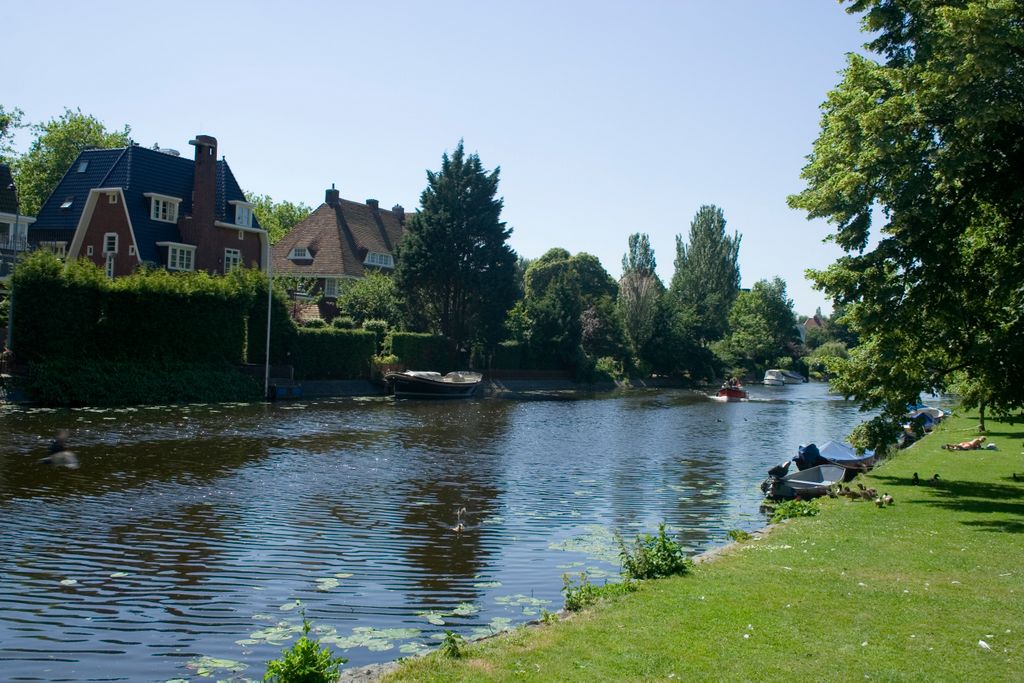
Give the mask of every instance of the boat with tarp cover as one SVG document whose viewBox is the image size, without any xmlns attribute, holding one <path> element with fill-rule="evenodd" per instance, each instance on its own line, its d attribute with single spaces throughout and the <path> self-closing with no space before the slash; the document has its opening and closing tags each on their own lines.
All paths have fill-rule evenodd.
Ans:
<svg viewBox="0 0 1024 683">
<path fill-rule="evenodd" d="M 480 373 L 468 371 L 455 371 L 443 375 L 438 372 L 407 370 L 406 371 L 386 373 L 385 379 L 396 398 L 465 398 L 473 395 L 483 378 Z"/>
</svg>

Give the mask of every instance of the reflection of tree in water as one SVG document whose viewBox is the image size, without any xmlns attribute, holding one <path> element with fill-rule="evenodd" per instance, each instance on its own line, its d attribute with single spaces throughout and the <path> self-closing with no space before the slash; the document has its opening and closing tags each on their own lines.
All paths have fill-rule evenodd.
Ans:
<svg viewBox="0 0 1024 683">
<path fill-rule="evenodd" d="M 396 532 L 408 541 L 403 545 L 408 563 L 416 568 L 414 586 L 427 603 L 432 595 L 461 590 L 464 596 L 492 553 L 486 543 L 487 528 L 480 523 L 495 512 L 497 498 L 504 492 L 504 459 L 497 446 L 508 427 L 508 412 L 515 407 L 508 401 L 482 401 L 407 404 L 399 407 L 419 417 L 417 426 L 403 431 L 400 438 L 406 453 L 405 481 L 400 493 L 403 499 L 402 522 Z M 459 520 L 456 512 L 464 506 L 467 510 L 462 519 L 466 528 L 460 533 L 453 530 Z"/>
<path fill-rule="evenodd" d="M 159 578 L 147 581 L 147 598 L 152 599 L 168 599 L 176 603 L 210 599 L 206 591 L 179 590 L 185 587 L 195 587 L 222 571 L 216 567 L 224 557 L 226 547 L 232 540 L 231 529 L 237 526 L 237 514 L 228 514 L 214 502 L 200 501 L 175 506 L 171 508 L 161 507 L 146 515 L 133 518 L 130 523 L 113 525 L 109 528 L 106 543 L 119 549 L 121 562 L 126 566 L 157 574 Z"/>
</svg>

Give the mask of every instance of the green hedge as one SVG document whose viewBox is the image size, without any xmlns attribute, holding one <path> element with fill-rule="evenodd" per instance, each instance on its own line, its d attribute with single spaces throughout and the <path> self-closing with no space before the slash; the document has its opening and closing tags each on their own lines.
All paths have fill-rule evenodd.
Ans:
<svg viewBox="0 0 1024 683">
<path fill-rule="evenodd" d="M 415 370 L 431 370 L 445 373 L 454 370 L 453 363 L 453 357 L 448 340 L 444 336 L 422 333 L 400 332 L 394 332 L 390 335 L 391 341 L 391 353 L 398 357 L 399 361 L 405 368 Z"/>
<path fill-rule="evenodd" d="M 296 347 L 294 355 L 296 379 L 346 379 L 367 378 L 371 376 L 372 359 L 376 351 L 376 337 L 371 331 L 328 328 L 320 329 L 299 329 L 297 333 Z"/>
<path fill-rule="evenodd" d="M 261 399 L 263 390 L 261 382 L 240 372 L 236 367 L 226 363 L 153 362 L 149 361 L 121 362 L 104 360 L 62 359 L 48 362 L 31 363 L 23 387 L 28 398 L 42 404 L 54 406 L 160 404 L 199 402 L 252 401 Z"/>
</svg>

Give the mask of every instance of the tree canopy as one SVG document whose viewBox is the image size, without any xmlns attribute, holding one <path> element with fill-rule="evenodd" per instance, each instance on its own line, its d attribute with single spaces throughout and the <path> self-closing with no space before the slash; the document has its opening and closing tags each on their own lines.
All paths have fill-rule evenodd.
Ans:
<svg viewBox="0 0 1024 683">
<path fill-rule="evenodd" d="M 10 159 L 14 152 L 14 150 L 12 142 L 14 131 L 24 126 L 22 125 L 23 112 L 18 108 L 7 109 L 0 103 L 0 163 L 9 163 Z"/>
<path fill-rule="evenodd" d="M 797 338 L 796 317 L 793 311 L 793 301 L 787 297 L 786 284 L 781 278 L 776 277 L 772 280 L 759 280 L 750 291 L 741 291 L 735 301 L 729 315 L 730 332 L 722 345 L 726 357 L 736 364 L 741 364 L 751 373 L 760 374 L 780 358 L 790 353 L 789 344 Z"/>
<path fill-rule="evenodd" d="M 635 233 L 628 237 L 628 250 L 622 260 L 623 273 L 619 283 L 619 295 L 618 302 L 625 330 L 635 354 L 639 355 L 654 333 L 664 286 L 655 271 L 656 265 L 655 256 L 647 234 Z"/>
<path fill-rule="evenodd" d="M 261 227 L 267 231 L 271 244 L 275 243 L 283 237 L 298 223 L 305 219 L 312 212 L 312 208 L 302 203 L 293 203 L 289 201 L 276 202 L 268 195 L 264 195 L 246 192 L 247 200 L 254 204 L 253 211 Z"/>
<path fill-rule="evenodd" d="M 701 206 L 691 222 L 688 243 L 684 243 L 681 235 L 676 236 L 675 270 L 670 289 L 681 305 L 693 308 L 697 321 L 697 333 L 703 342 L 721 339 L 726 333 L 729 311 L 739 291 L 740 277 L 738 254 L 741 238 L 738 232 L 729 237 L 725 231 L 726 222 L 722 209 L 712 205 Z"/>
<path fill-rule="evenodd" d="M 451 156 L 444 153 L 440 171 L 427 171 L 428 185 L 422 194 L 420 211 L 411 217 L 397 251 L 396 284 L 403 293 L 409 319 L 447 337 L 460 346 L 475 342 L 490 346 L 499 342 L 504 330 L 505 315 L 517 297 L 516 255 L 507 242 L 512 232 L 500 218 L 504 200 L 496 198 L 500 168 L 486 173 L 477 154 L 466 155 L 461 140 Z"/>
<path fill-rule="evenodd" d="M 108 131 L 102 122 L 92 116 L 83 114 L 80 110 L 65 109 L 63 114 L 44 123 L 31 125 L 36 136 L 27 153 L 14 162 L 14 171 L 23 214 L 35 215 L 81 151 L 90 147 L 108 148 L 123 147 L 130 143 L 130 127 L 126 124 L 122 130 Z"/>
<path fill-rule="evenodd" d="M 1024 5 L 1014 0 L 919 1 L 854 0 L 846 11 L 863 15 L 862 26 L 874 36 L 868 45 L 881 59 L 850 55 L 841 81 L 822 105 L 821 130 L 802 175 L 808 187 L 790 199 L 790 205 L 834 224 L 830 237 L 847 253 L 826 270 L 809 272 L 816 285 L 845 309 L 844 318 L 861 341 L 848 360 L 835 364 L 837 387 L 869 408 L 884 409 L 875 436 L 886 437 L 882 422 L 894 428 L 896 417 L 923 392 L 945 389 L 961 372 L 983 388 L 971 394 L 990 397 L 996 409 L 1011 410 L 1024 404 L 1024 172 Z"/>
</svg>

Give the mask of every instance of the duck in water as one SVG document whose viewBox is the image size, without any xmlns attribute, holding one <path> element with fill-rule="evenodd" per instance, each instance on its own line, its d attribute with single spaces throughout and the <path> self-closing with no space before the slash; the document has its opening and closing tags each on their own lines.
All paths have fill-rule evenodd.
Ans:
<svg viewBox="0 0 1024 683">
<path fill-rule="evenodd" d="M 67 449 L 66 442 L 68 435 L 68 430 L 62 429 L 56 433 L 55 437 L 49 445 L 47 456 L 39 460 L 40 464 L 45 464 L 63 467 L 70 469 L 77 469 L 79 466 L 78 460 L 75 454 Z"/>
</svg>

